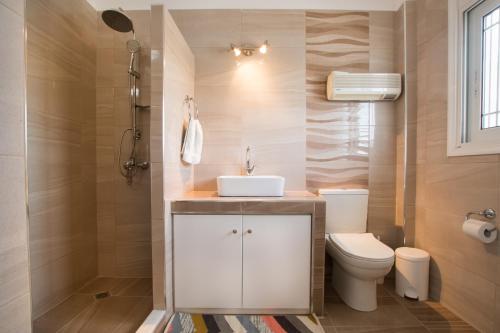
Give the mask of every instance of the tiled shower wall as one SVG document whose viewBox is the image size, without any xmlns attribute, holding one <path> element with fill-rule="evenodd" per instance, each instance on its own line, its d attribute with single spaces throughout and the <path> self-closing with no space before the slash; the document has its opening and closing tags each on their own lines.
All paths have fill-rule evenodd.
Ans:
<svg viewBox="0 0 500 333">
<path fill-rule="evenodd" d="M 447 157 L 446 148 L 447 122 L 447 37 L 447 0 L 426 0 L 417 2 L 418 79 L 417 148 L 416 246 L 429 251 L 431 255 L 430 294 L 483 332 L 500 332 L 500 241 L 486 245 L 466 236 L 461 229 L 464 216 L 468 211 L 489 208 L 500 209 L 500 161 L 498 155 Z"/>
<path fill-rule="evenodd" d="M 96 191 L 96 152 L 95 147 L 96 105 L 95 101 L 96 65 L 95 41 L 96 37 L 96 11 L 84 0 L 75 0 L 49 3 L 41 0 L 28 0 L 26 4 L 27 40 L 27 154 L 29 188 L 30 262 L 33 318 L 35 318 L 70 295 L 75 290 L 97 274 Z"/>
<path fill-rule="evenodd" d="M 151 276 L 151 235 L 150 202 L 150 170 L 139 170 L 131 186 L 127 185 L 126 180 L 119 172 L 119 164 L 126 160 L 130 151 L 130 135 L 125 135 L 122 162 L 118 160 L 120 148 L 120 141 L 124 130 L 131 127 L 131 120 L 128 97 L 129 93 L 128 70 L 130 55 L 126 47 L 126 41 L 132 38 L 132 33 L 118 33 L 106 26 L 98 13 L 97 28 L 97 170 L 97 214 L 98 236 L 98 271 L 100 276 L 125 276 L 146 277 Z M 126 11 L 127 15 L 133 20 L 137 40 L 141 43 L 140 60 L 140 69 L 141 77 L 138 81 L 139 91 L 138 105 L 150 105 L 150 11 Z M 149 110 L 139 111 L 138 125 L 142 132 L 142 138 L 138 144 L 138 161 L 149 161 Z"/>
<path fill-rule="evenodd" d="M 0 0 L 0 43 L 2 47 L 2 60 L 3 66 L 0 78 L 0 138 L 2 142 L 0 149 L 0 182 L 2 186 L 2 193 L 0 200 L 0 332 L 31 332 L 30 295 L 28 257 L 28 228 L 26 216 L 25 152 L 25 83 L 24 43 L 24 20 L 25 10 L 23 1 Z"/>
<path fill-rule="evenodd" d="M 151 241 L 149 171 L 140 172 L 133 185 L 128 187 L 118 171 L 118 150 L 122 131 L 130 126 L 131 120 L 128 105 L 128 70 L 129 55 L 124 42 L 133 35 L 116 33 L 104 25 L 97 12 L 84 0 L 75 0 L 49 3 L 41 0 L 28 0 L 26 13 L 27 27 L 27 51 L 28 159 L 30 222 L 30 244 L 33 317 L 37 317 L 67 297 L 84 283 L 97 276 L 151 276 Z M 140 94 L 139 104 L 148 105 L 150 97 L 149 11 L 128 12 L 134 21 L 138 39 L 142 42 Z M 149 110 L 140 114 L 139 121 L 143 134 L 139 150 L 140 160 L 149 160 Z"/>
<path fill-rule="evenodd" d="M 398 245 L 402 239 L 400 228 L 394 227 L 395 193 L 395 109 L 393 103 L 332 103 L 325 100 L 325 84 L 328 73 L 333 70 L 392 72 L 394 53 L 394 12 L 369 12 L 254 10 L 175 10 L 172 15 L 194 53 L 196 61 L 196 94 L 200 107 L 200 118 L 204 126 L 205 136 L 204 153 L 201 164 L 195 167 L 194 186 L 196 190 L 216 190 L 215 176 L 226 174 L 242 174 L 246 147 L 253 147 L 257 174 L 278 174 L 287 178 L 286 190 L 316 190 L 322 187 L 353 187 L 370 188 L 369 229 L 391 245 Z M 235 59 L 228 51 L 230 43 L 246 43 L 258 45 L 268 39 L 272 47 L 268 55 Z"/>
</svg>

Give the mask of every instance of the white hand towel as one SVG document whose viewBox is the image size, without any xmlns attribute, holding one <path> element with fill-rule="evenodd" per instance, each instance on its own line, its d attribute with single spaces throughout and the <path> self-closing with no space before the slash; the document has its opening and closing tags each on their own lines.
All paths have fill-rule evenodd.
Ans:
<svg viewBox="0 0 500 333">
<path fill-rule="evenodd" d="M 187 163 L 192 164 L 199 164 L 201 160 L 202 149 L 203 143 L 203 131 L 200 123 L 198 119 L 191 118 L 189 122 L 188 127 L 186 132 L 182 149 L 182 160 Z"/>
<path fill-rule="evenodd" d="M 201 158 L 203 149 L 203 130 L 201 124 L 201 123 L 197 118 L 195 121 L 196 125 L 195 146 L 195 160 L 193 164 L 198 164 L 201 162 Z"/>
</svg>

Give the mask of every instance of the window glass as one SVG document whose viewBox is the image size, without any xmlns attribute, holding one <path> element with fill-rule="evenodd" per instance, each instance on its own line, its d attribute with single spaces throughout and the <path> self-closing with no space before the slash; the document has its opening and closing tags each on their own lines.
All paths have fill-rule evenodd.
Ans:
<svg viewBox="0 0 500 333">
<path fill-rule="evenodd" d="M 500 98 L 499 100 L 500 88 L 499 80 L 500 74 L 499 58 L 500 36 L 499 32 L 500 26 L 500 6 L 483 16 L 482 24 L 483 28 L 482 37 L 482 96 L 481 119 L 481 129 L 500 127 Z"/>
</svg>

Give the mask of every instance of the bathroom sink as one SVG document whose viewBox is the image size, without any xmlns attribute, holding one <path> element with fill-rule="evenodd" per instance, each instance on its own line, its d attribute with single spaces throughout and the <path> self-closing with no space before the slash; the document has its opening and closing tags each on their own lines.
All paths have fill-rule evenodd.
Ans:
<svg viewBox="0 0 500 333">
<path fill-rule="evenodd" d="M 218 176 L 217 181 L 218 195 L 222 197 L 232 197 L 230 196 L 239 197 L 282 197 L 284 193 L 284 189 L 285 179 L 280 176 Z"/>
</svg>

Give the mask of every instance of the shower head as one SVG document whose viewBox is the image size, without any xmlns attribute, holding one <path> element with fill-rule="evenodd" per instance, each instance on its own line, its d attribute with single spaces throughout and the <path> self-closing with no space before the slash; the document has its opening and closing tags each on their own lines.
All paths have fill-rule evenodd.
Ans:
<svg viewBox="0 0 500 333">
<path fill-rule="evenodd" d="M 131 53 L 135 53 L 139 51 L 141 47 L 140 42 L 135 39 L 130 39 L 132 40 L 128 40 L 126 44 L 127 46 L 128 51 Z"/>
<path fill-rule="evenodd" d="M 111 28 L 116 31 L 124 33 L 132 31 L 134 32 L 133 24 L 131 19 L 127 16 L 120 10 L 110 9 L 112 10 L 106 10 L 102 12 L 102 18 L 105 23 Z"/>
</svg>

